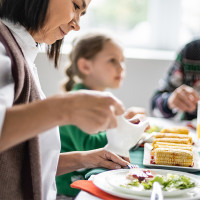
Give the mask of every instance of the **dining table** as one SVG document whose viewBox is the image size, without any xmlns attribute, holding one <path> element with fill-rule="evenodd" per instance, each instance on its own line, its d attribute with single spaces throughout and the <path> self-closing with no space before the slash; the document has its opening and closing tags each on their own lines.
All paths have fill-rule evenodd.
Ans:
<svg viewBox="0 0 200 200">
<path fill-rule="evenodd" d="M 162 118 L 148 117 L 148 119 L 150 126 L 157 126 L 161 128 L 167 128 L 185 126 L 183 127 L 188 127 L 190 134 L 194 138 L 195 142 L 195 147 L 199 153 L 200 156 L 200 139 L 198 139 L 197 134 L 195 129 L 190 126 L 187 125 L 191 123 L 190 121 L 181 121 L 174 119 L 166 119 Z M 133 151 L 134 150 L 130 150 L 130 156 L 131 164 L 138 165 L 140 169 L 141 168 L 149 168 L 143 165 L 144 153 L 144 148 L 145 147 L 141 146 L 140 147 Z M 85 191 L 81 190 L 77 196 L 76 196 L 75 200 L 99 200 L 101 199 Z M 92 180 L 96 175 L 102 172 L 107 171 L 107 169 L 98 168 L 96 169 L 91 169 L 91 170 L 87 175 L 86 173 L 86 178 L 90 178 L 87 180 Z M 200 179 L 200 168 L 199 170 L 194 172 L 189 172 L 192 174 L 198 175 Z M 149 199 L 151 198 L 146 198 Z"/>
</svg>

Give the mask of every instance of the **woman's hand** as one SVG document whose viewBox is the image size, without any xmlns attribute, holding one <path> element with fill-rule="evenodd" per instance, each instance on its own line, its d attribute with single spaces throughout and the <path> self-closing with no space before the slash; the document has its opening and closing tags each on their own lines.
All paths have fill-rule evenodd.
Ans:
<svg viewBox="0 0 200 200">
<path fill-rule="evenodd" d="M 176 89 L 171 95 L 168 100 L 168 107 L 171 109 L 177 109 L 181 111 L 188 112 L 192 112 L 196 109 L 197 105 L 197 101 L 199 100 L 198 94 L 197 93 L 193 88 L 186 85 L 182 85 Z"/>
<path fill-rule="evenodd" d="M 101 167 L 111 169 L 119 169 L 125 167 L 129 164 L 131 163 L 127 162 L 130 161 L 129 158 L 125 158 L 123 159 L 123 158 L 113 153 L 108 151 L 103 148 L 99 149 L 88 151 L 83 152 L 82 157 L 82 163 L 83 163 L 85 168 L 92 168 Z"/>
<path fill-rule="evenodd" d="M 83 90 L 74 92 L 70 92 L 63 96 L 63 100 L 61 104 L 61 111 L 59 111 L 63 113 L 63 118 L 62 125 L 66 124 L 70 124 L 78 126 L 79 128 L 88 133 L 95 133 L 111 128 L 113 128 L 117 126 L 116 116 L 123 114 L 124 110 L 122 103 L 110 93 L 106 92 L 102 92 Z"/>
<path fill-rule="evenodd" d="M 127 161 L 115 154 L 105 150 L 104 148 L 99 148 L 101 149 L 97 149 L 88 151 L 77 151 L 73 152 L 61 153 L 59 159 L 57 171 L 57 176 L 74 171 L 75 171 L 82 168 L 94 168 L 101 167 L 111 169 L 118 169 L 126 167 L 129 164 L 129 158 L 126 158 L 128 161 Z"/>
<path fill-rule="evenodd" d="M 39 134 L 43 132 L 56 126 L 68 124 L 76 125 L 84 131 L 88 133 L 95 133 L 111 128 L 116 127 L 117 123 L 116 120 L 116 116 L 123 114 L 124 110 L 121 102 L 109 93 L 90 91 L 84 90 L 86 91 L 71 92 L 63 94 L 53 96 L 41 101 L 37 101 L 27 104 L 21 104 L 7 109 L 1 134 L 0 143 L 0 152 L 1 152 L 15 145 L 34 137 Z"/>
</svg>

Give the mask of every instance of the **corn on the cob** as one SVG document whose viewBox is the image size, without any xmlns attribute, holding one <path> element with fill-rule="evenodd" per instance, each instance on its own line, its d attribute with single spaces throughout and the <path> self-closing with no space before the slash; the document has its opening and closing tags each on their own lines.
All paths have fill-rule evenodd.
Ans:
<svg viewBox="0 0 200 200">
<path fill-rule="evenodd" d="M 176 146 L 179 147 L 177 146 L 184 147 L 188 147 L 193 145 L 189 144 L 184 144 L 174 143 L 160 142 L 156 142 L 153 146 L 154 149 L 156 145 L 162 145 L 166 147 L 171 146 Z"/>
<path fill-rule="evenodd" d="M 190 142 L 191 144 L 192 142 L 192 137 L 188 135 L 183 134 L 169 133 L 157 133 L 157 135 L 156 133 L 154 137 L 157 138 L 181 138 L 179 139 L 188 138 Z"/>
<path fill-rule="evenodd" d="M 173 128 L 166 128 L 161 130 L 160 132 L 163 133 L 173 133 L 184 134 L 188 135 L 189 134 L 189 130 L 185 127 L 175 127 Z"/>
<path fill-rule="evenodd" d="M 173 143 L 170 144 L 170 142 L 168 146 L 160 144 L 157 144 L 157 142 L 154 146 L 152 152 L 151 150 L 151 155 L 154 155 L 155 153 L 155 149 L 160 148 L 175 149 L 187 150 L 192 152 L 193 148 L 192 149 L 192 145 L 180 146 L 182 145 L 179 146 Z"/>
<path fill-rule="evenodd" d="M 173 145 L 169 145 L 168 146 L 160 144 L 155 144 L 153 149 L 156 150 L 154 149 L 160 148 L 164 148 L 175 149 L 179 149 L 192 151 L 192 149 L 193 149 L 191 145 L 183 146 L 179 145 L 181 146 L 174 145 L 172 144 L 174 143 L 170 143 Z"/>
<path fill-rule="evenodd" d="M 190 138 L 182 138 L 184 139 L 176 138 L 156 138 L 155 140 L 154 138 L 153 145 L 158 142 L 164 142 L 171 143 L 186 144 L 191 144 L 190 140 L 188 139 Z"/>
<path fill-rule="evenodd" d="M 155 163 L 159 165 L 168 165 L 179 166 L 183 166 L 188 167 L 193 166 L 193 153 L 190 151 L 186 150 L 182 150 L 163 148 L 156 148 L 154 154 Z"/>
</svg>

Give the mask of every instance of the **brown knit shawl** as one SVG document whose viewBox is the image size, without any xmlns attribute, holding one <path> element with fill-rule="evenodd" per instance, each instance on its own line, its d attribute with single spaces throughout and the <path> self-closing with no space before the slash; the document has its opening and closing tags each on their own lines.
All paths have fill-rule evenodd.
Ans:
<svg viewBox="0 0 200 200">
<path fill-rule="evenodd" d="M 5 151 L 0 153 L 0 200 L 16 200 L 20 199 L 29 200 L 39 200 L 42 198 L 41 189 L 41 172 L 40 159 L 39 144 L 38 137 L 33 138 L 13 147 Z M 11 60 L 12 66 L 12 72 L 15 84 L 15 93 L 13 105 L 24 104 L 40 99 L 40 96 L 33 78 L 20 48 L 8 28 L 0 21 L 0 40 L 6 49 L 7 53 Z"/>
</svg>

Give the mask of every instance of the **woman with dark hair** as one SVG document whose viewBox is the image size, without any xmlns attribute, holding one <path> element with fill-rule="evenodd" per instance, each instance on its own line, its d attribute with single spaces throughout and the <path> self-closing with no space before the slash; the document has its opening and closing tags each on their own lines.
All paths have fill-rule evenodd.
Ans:
<svg viewBox="0 0 200 200">
<path fill-rule="evenodd" d="M 107 93 L 102 93 L 94 91 L 85 91 L 71 92 L 46 98 L 42 91 L 37 73 L 37 69 L 33 63 L 38 51 L 37 47 L 39 43 L 45 43 L 49 45 L 48 52 L 49 57 L 53 59 L 56 67 L 59 56 L 59 51 L 62 40 L 67 33 L 72 30 L 79 31 L 79 20 L 80 16 L 84 15 L 91 0 L 1 0 L 0 3 L 0 137 L 0 199 L 55 199 L 56 195 L 55 176 L 70 172 L 82 168 L 105 167 L 111 169 L 121 168 L 128 164 L 125 160 L 114 154 L 103 149 L 99 149 L 85 152 L 70 152 L 60 154 L 60 140 L 57 126 L 68 124 L 74 125 L 91 134 L 116 126 L 116 115 L 123 114 L 123 106 L 119 100 Z"/>
</svg>

